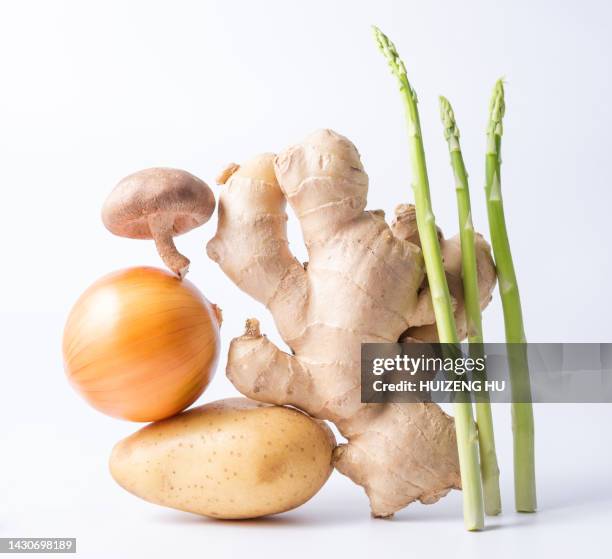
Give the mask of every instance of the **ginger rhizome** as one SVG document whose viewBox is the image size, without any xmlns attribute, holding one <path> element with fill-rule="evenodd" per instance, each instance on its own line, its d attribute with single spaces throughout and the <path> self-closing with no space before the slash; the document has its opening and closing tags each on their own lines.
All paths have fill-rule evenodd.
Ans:
<svg viewBox="0 0 612 559">
<path fill-rule="evenodd" d="M 248 320 L 245 334 L 231 342 L 226 375 L 241 393 L 258 401 L 296 406 L 317 418 L 332 421 L 347 440 L 335 450 L 335 467 L 366 490 L 374 516 L 387 517 L 415 500 L 430 504 L 461 485 L 453 420 L 435 403 L 393 404 L 366 404 L 360 402 L 360 347 L 364 342 L 429 341 L 437 339 L 435 320 L 412 205 L 399 205 L 394 225 L 387 225 L 382 211 L 366 211 L 368 179 L 355 146 L 346 138 L 330 130 L 320 130 L 278 155 L 263 154 L 223 175 L 227 181 L 220 196 L 218 231 L 207 247 L 208 254 L 238 287 L 269 308 L 281 336 L 292 351 L 286 354 L 260 333 L 257 320 Z M 465 338 L 466 328 L 462 293 L 460 243 L 458 237 L 445 241 L 440 233 L 442 252 L 459 334 Z M 477 235 L 476 251 L 482 307 L 489 303 L 496 276 L 488 245 Z M 286 232 L 286 201 L 298 217 L 309 258 L 307 265 L 299 263 L 289 250 Z"/>
</svg>

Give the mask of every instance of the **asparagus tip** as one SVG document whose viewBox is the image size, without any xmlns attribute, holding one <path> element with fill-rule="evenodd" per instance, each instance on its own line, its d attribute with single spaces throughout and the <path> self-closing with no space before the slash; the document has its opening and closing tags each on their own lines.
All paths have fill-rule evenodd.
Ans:
<svg viewBox="0 0 612 559">
<path fill-rule="evenodd" d="M 490 103 L 490 117 L 488 129 L 488 134 L 501 136 L 503 133 L 503 126 L 502 122 L 505 111 L 504 82 L 504 78 L 500 78 L 496 82 L 494 86 Z"/>
<path fill-rule="evenodd" d="M 387 60 L 393 74 L 398 78 L 406 76 L 406 70 L 403 62 L 400 57 L 394 44 L 377 26 L 373 25 L 372 27 L 373 35 L 379 49 Z"/>
<path fill-rule="evenodd" d="M 451 143 L 451 149 L 458 149 L 458 142 L 460 134 L 457 126 L 453 109 L 449 101 L 443 96 L 439 96 L 440 114 L 444 129 L 444 133 L 445 139 Z"/>
</svg>

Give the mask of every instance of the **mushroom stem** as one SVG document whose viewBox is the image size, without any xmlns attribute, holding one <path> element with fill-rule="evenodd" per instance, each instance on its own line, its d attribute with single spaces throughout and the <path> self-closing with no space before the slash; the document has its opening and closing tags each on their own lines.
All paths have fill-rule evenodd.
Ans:
<svg viewBox="0 0 612 559">
<path fill-rule="evenodd" d="M 150 215 L 148 220 L 150 231 L 158 252 L 164 263 L 176 274 L 182 279 L 188 271 L 190 260 L 180 253 L 175 246 L 173 239 L 173 223 L 174 217 L 161 214 Z"/>
</svg>

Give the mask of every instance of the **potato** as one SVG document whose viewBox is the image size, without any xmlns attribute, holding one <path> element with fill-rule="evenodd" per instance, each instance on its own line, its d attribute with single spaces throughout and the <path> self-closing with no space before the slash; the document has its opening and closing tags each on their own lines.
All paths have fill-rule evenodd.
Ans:
<svg viewBox="0 0 612 559">
<path fill-rule="evenodd" d="M 118 484 L 138 497 L 160 505 L 217 518 L 230 519 L 252 518 L 287 511 L 301 505 L 315 495 L 331 474 L 335 439 L 327 425 L 291 408 L 263 404 L 244 398 L 234 398 L 215 402 L 189 410 L 173 417 L 147 426 L 118 443 L 113 450 L 110 460 L 110 472 Z"/>
</svg>

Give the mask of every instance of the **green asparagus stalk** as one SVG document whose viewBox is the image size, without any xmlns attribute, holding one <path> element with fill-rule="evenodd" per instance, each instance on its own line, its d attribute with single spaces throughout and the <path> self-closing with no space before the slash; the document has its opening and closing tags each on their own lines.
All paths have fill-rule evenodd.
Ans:
<svg viewBox="0 0 612 559">
<path fill-rule="evenodd" d="M 483 357 L 483 335 L 478 282 L 477 265 L 468 178 L 460 146 L 460 135 L 452 107 L 446 98 L 440 96 L 440 108 L 445 137 L 449 148 L 452 169 L 454 173 L 460 233 L 464 298 L 470 352 L 476 357 Z M 483 486 L 485 513 L 491 516 L 501 513 L 501 499 L 499 481 L 499 470 L 496 453 L 490 400 L 487 393 L 476 395 L 475 404 L 480 456 L 480 463 Z M 482 376 L 486 375 L 483 371 Z"/>
<path fill-rule="evenodd" d="M 443 266 L 431 200 L 416 95 L 408 80 L 405 67 L 394 45 L 378 28 L 374 27 L 374 36 L 379 48 L 387 60 L 393 74 L 399 81 L 401 95 L 405 109 L 409 140 L 410 155 L 413 172 L 413 184 L 418 228 L 434 310 L 440 343 L 459 344 L 449 291 Z M 459 459 L 463 492 L 463 506 L 465 527 L 469 530 L 481 530 L 484 526 L 483 498 L 478 458 L 477 437 L 472 412 L 471 402 L 462 400 L 455 402 L 454 407 Z"/>
<path fill-rule="evenodd" d="M 503 80 L 498 80 L 494 87 L 490 107 L 490 117 L 487 129 L 486 172 L 485 190 L 491 239 L 499 282 L 504 317 L 506 341 L 508 345 L 510 376 L 513 396 L 512 415 L 514 459 L 515 502 L 516 510 L 520 512 L 533 512 L 537 509 L 535 474 L 534 439 L 534 427 L 533 410 L 530 401 L 530 388 L 528 364 L 525 346 L 526 342 L 519 291 L 506 227 L 501 188 L 501 139 L 503 132 L 503 119 L 505 108 Z"/>
</svg>

